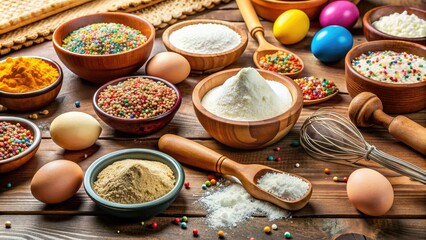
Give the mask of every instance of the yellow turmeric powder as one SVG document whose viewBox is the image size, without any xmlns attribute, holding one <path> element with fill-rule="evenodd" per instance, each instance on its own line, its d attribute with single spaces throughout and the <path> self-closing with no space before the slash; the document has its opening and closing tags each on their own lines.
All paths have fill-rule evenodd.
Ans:
<svg viewBox="0 0 426 240">
<path fill-rule="evenodd" d="M 46 87 L 53 83 L 57 79 L 59 75 L 58 70 L 43 60 L 41 59 L 26 57 L 9 58 L 4 61 L 0 63 L 0 91 L 15 93 L 22 93 L 35 91 Z"/>
</svg>

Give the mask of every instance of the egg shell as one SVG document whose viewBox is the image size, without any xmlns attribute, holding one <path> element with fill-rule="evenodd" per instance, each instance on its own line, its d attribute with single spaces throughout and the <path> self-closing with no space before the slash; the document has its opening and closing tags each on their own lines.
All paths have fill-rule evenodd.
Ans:
<svg viewBox="0 0 426 240">
<path fill-rule="evenodd" d="M 325 6 L 322 10 L 319 17 L 320 23 L 322 27 L 333 25 L 338 25 L 350 29 L 355 25 L 359 17 L 359 11 L 357 7 L 354 3 L 347 1 L 334 1 Z"/>
<path fill-rule="evenodd" d="M 78 191 L 82 184 L 83 178 L 83 172 L 79 165 L 71 161 L 65 160 L 55 160 L 44 165 L 36 172 L 32 179 L 30 187 L 33 196 L 40 201 L 49 204 L 54 204 L 62 202 L 70 198 Z"/>
<path fill-rule="evenodd" d="M 311 45 L 311 51 L 316 58 L 323 62 L 328 63 L 339 61 L 340 59 L 344 58 L 348 51 L 352 48 L 353 44 L 353 38 L 351 34 L 348 30 L 343 27 L 335 25 L 333 25 L 321 29 L 315 34 L 312 40 Z"/>
<path fill-rule="evenodd" d="M 373 216 L 380 216 L 385 214 L 392 206 L 394 199 L 394 192 L 391 183 L 380 173 L 374 170 L 366 168 L 362 168 L 355 171 L 350 175 L 346 186 L 348 198 L 354 206 L 357 209 L 365 214 Z"/>
<path fill-rule="evenodd" d="M 307 34 L 310 26 L 310 22 L 309 18 L 306 13 L 300 10 L 296 9 L 292 9 L 284 12 L 275 20 L 273 27 L 273 32 L 274 36 L 277 40 L 283 44 L 294 44 L 302 40 Z"/>
<path fill-rule="evenodd" d="M 67 150 L 81 150 L 89 147 L 93 145 L 101 134 L 102 129 L 99 123 L 95 118 L 88 114 L 81 112 L 68 112 L 60 115 L 53 120 L 50 126 L 50 134 L 53 141 L 58 145 L 63 148 Z"/>
<path fill-rule="evenodd" d="M 177 53 L 171 52 L 160 52 L 153 57 L 149 60 L 146 66 L 146 73 L 149 75 L 161 78 L 173 84 L 177 84 L 181 82 L 187 78 L 190 73 L 191 69 L 190 65 L 187 59 L 181 55 Z"/>
</svg>

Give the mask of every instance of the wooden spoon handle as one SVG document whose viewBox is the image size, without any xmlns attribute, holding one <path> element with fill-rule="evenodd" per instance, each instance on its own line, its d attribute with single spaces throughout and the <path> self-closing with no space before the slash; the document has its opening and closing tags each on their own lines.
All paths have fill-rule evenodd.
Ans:
<svg viewBox="0 0 426 240">
<path fill-rule="evenodd" d="M 251 0 L 236 0 L 239 9 L 241 13 L 249 31 L 251 36 L 256 39 L 256 32 L 261 31 L 263 36 L 264 34 L 264 29 L 260 22 L 254 9 L 250 1 Z"/>
<path fill-rule="evenodd" d="M 389 125 L 388 130 L 391 135 L 402 142 L 410 146 L 424 155 L 426 155 L 426 128 L 406 117 L 401 115 L 394 118 Z"/>
<path fill-rule="evenodd" d="M 160 150 L 172 156 L 182 163 L 199 168 L 211 171 L 217 172 L 221 172 L 221 165 L 225 159 L 230 163 L 234 163 L 233 161 L 218 153 L 204 146 L 193 141 L 176 135 L 170 134 L 164 134 L 159 140 L 158 145 Z M 222 172 L 225 174 L 231 174 L 228 172 Z M 234 164 L 238 165 L 237 163 Z"/>
</svg>

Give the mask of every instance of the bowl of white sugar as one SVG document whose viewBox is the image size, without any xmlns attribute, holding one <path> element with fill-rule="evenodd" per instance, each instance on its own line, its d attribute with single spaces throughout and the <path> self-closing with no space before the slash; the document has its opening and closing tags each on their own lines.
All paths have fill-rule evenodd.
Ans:
<svg viewBox="0 0 426 240">
<path fill-rule="evenodd" d="M 381 6 L 370 10 L 364 15 L 362 20 L 364 35 L 368 41 L 381 40 L 403 40 L 426 45 L 426 10 L 407 6 L 402 6 L 388 5 L 386 6 Z"/>
<path fill-rule="evenodd" d="M 163 43 L 168 50 L 178 53 L 185 57 L 190 64 L 192 73 L 209 73 L 218 71 L 238 60 L 246 48 L 248 41 L 247 33 L 230 22 L 218 20 L 203 19 L 185 21 L 172 25 L 165 30 L 162 36 Z"/>
<path fill-rule="evenodd" d="M 296 83 L 290 78 L 270 71 L 251 68 L 239 68 L 220 71 L 205 78 L 196 85 L 192 95 L 193 105 L 197 118 L 208 133 L 218 141 L 230 147 L 242 149 L 259 149 L 274 144 L 289 132 L 297 121 L 303 106 L 302 92 Z"/>
</svg>

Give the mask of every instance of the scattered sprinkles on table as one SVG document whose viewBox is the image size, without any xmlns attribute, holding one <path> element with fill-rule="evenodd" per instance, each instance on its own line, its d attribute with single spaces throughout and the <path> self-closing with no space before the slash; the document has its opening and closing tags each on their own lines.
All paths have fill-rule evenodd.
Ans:
<svg viewBox="0 0 426 240">
<path fill-rule="evenodd" d="M 312 76 L 309 77 L 305 77 L 293 80 L 297 83 L 303 94 L 303 99 L 306 100 L 311 100 L 320 99 L 328 96 L 338 91 L 338 89 L 334 83 L 333 81 L 330 81 L 324 78 L 319 78 Z"/>
<path fill-rule="evenodd" d="M 164 83 L 160 81 L 156 81 L 149 79 L 139 77 L 135 78 L 130 78 L 117 84 L 106 87 L 98 96 L 97 105 L 106 113 L 116 117 L 134 119 L 145 119 L 154 117 L 167 112 L 175 105 L 177 99 L 177 95 L 175 91 Z"/>
<path fill-rule="evenodd" d="M 12 226 L 12 222 L 10 221 L 5 221 L 5 228 L 11 228 Z"/>
<path fill-rule="evenodd" d="M 148 38 L 138 30 L 137 30 L 123 24 L 117 23 L 95 23 L 78 29 L 72 32 L 66 37 L 63 40 L 62 47 L 72 52 L 80 54 L 97 55 L 102 55 L 115 54 L 129 51 L 138 47 L 145 43 Z"/>
<path fill-rule="evenodd" d="M 277 51 L 276 53 L 272 54 L 267 54 L 261 57 L 259 63 L 262 69 L 263 69 L 275 72 L 282 74 L 292 73 L 296 73 L 300 71 L 302 69 L 302 65 L 299 59 L 294 56 L 293 54 L 281 51 Z"/>
<path fill-rule="evenodd" d="M 369 51 L 352 60 L 352 66 L 357 72 L 366 77 L 381 82 L 401 84 L 424 82 L 426 81 L 426 58 L 404 52 L 397 52 L 388 50 L 386 51 L 377 51 L 373 52 Z"/>
<path fill-rule="evenodd" d="M 24 127 L 20 123 L 16 123 L 16 124 L 4 121 L 0 122 L 0 161 L 17 155 L 23 152 L 32 145 L 34 139 L 30 131 Z"/>
</svg>

